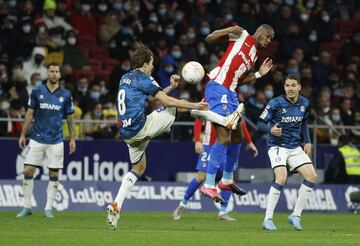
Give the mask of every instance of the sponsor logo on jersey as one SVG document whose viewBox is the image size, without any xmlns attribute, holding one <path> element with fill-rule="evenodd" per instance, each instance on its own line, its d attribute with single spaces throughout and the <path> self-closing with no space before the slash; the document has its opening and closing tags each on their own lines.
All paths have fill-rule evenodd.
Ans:
<svg viewBox="0 0 360 246">
<path fill-rule="evenodd" d="M 244 51 L 240 51 L 239 54 L 243 60 L 247 68 L 247 69 L 251 69 L 251 65 L 250 61 L 243 52 Z"/>
<path fill-rule="evenodd" d="M 287 117 L 282 117 L 281 120 L 281 122 L 287 123 L 300 122 L 304 119 L 303 118 L 302 116 L 285 116 Z"/>
<path fill-rule="evenodd" d="M 60 105 L 45 103 L 40 103 L 40 109 L 47 109 L 52 110 L 59 111 L 61 110 L 61 106 Z"/>
</svg>

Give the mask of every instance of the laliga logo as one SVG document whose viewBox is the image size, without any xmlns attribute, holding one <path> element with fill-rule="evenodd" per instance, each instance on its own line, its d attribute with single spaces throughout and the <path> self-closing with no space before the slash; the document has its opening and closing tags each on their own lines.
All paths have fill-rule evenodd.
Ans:
<svg viewBox="0 0 360 246">
<path fill-rule="evenodd" d="M 69 205 L 69 195 L 65 188 L 64 188 L 62 184 L 59 184 L 58 188 L 58 192 L 56 196 L 55 200 L 53 204 L 53 206 L 56 210 L 61 211 L 68 209 Z"/>
<path fill-rule="evenodd" d="M 347 203 L 347 207 L 350 208 L 352 208 L 353 205 L 351 201 L 350 200 L 350 193 L 354 192 L 359 191 L 359 188 L 354 186 L 349 186 L 345 192 L 345 198 Z"/>
</svg>

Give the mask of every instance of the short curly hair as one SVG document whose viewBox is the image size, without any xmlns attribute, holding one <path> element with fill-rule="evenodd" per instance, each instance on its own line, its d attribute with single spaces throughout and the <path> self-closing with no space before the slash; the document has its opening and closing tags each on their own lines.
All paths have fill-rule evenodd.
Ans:
<svg viewBox="0 0 360 246">
<path fill-rule="evenodd" d="M 139 68 L 140 68 L 146 63 L 150 63 L 150 62 L 153 57 L 153 52 L 148 48 L 141 42 L 137 42 L 134 44 L 135 50 L 131 58 L 131 64 L 134 69 Z"/>
</svg>

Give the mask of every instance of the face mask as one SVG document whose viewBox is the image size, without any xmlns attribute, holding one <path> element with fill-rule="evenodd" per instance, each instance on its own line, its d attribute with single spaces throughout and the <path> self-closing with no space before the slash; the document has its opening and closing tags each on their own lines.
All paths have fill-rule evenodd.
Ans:
<svg viewBox="0 0 360 246">
<path fill-rule="evenodd" d="M 306 7 L 309 9 L 311 9 L 315 6 L 314 2 L 310 2 L 310 1 L 306 3 Z"/>
<path fill-rule="evenodd" d="M 310 34 L 309 36 L 309 40 L 312 42 L 316 42 L 317 40 L 317 35 L 315 34 Z"/>
<path fill-rule="evenodd" d="M 122 34 L 126 35 L 130 33 L 129 32 L 128 28 L 122 28 L 121 32 L 122 30 Z"/>
<path fill-rule="evenodd" d="M 164 16 L 165 15 L 167 11 L 166 8 L 160 8 L 162 9 L 158 9 L 160 10 L 158 11 L 161 16 Z"/>
<path fill-rule="evenodd" d="M 135 12 L 139 12 L 140 10 L 140 6 L 135 6 L 134 9 Z"/>
<path fill-rule="evenodd" d="M 24 32 L 25 33 L 29 33 L 31 30 L 31 26 L 29 25 L 24 25 L 22 28 L 22 29 Z"/>
<path fill-rule="evenodd" d="M 305 22 L 309 20 L 309 15 L 307 14 L 301 14 L 300 17 L 303 22 Z"/>
<path fill-rule="evenodd" d="M 178 22 L 182 20 L 183 16 L 184 15 L 176 15 L 175 18 L 176 21 Z"/>
<path fill-rule="evenodd" d="M 52 38 L 52 42 L 57 45 L 62 45 L 63 43 L 61 36 L 56 36 Z"/>
<path fill-rule="evenodd" d="M 165 72 L 169 74 L 172 73 L 173 73 L 174 69 L 174 67 L 172 66 L 166 66 L 164 69 Z"/>
<path fill-rule="evenodd" d="M 105 86 L 102 86 L 101 89 L 100 93 L 103 95 L 107 93 L 108 91 Z"/>
<path fill-rule="evenodd" d="M 171 55 L 172 53 L 172 55 L 175 59 L 179 59 L 181 56 L 181 51 L 172 51 Z"/>
<path fill-rule="evenodd" d="M 228 13 L 225 17 L 225 19 L 229 21 L 233 20 L 233 15 L 229 14 Z"/>
<path fill-rule="evenodd" d="M 330 20 L 330 16 L 328 15 L 324 15 L 323 17 L 322 15 L 322 20 L 325 22 L 329 22 Z"/>
<path fill-rule="evenodd" d="M 132 68 L 130 66 L 124 65 L 120 67 L 122 68 L 121 69 L 125 71 L 128 71 Z"/>
<path fill-rule="evenodd" d="M 165 31 L 166 35 L 172 37 L 173 35 L 174 37 L 175 31 L 174 29 L 166 29 Z"/>
<path fill-rule="evenodd" d="M 239 92 L 244 94 L 248 92 L 248 85 L 243 85 L 239 87 Z"/>
<path fill-rule="evenodd" d="M 202 55 L 206 53 L 206 51 L 205 47 L 202 46 L 198 48 L 198 52 L 201 56 Z"/>
<path fill-rule="evenodd" d="M 15 8 L 17 5 L 17 1 L 15 0 L 9 0 L 8 3 L 9 7 L 11 8 Z"/>
<path fill-rule="evenodd" d="M 294 4 L 294 0 L 285 0 L 285 4 L 289 5 L 293 5 Z"/>
<path fill-rule="evenodd" d="M 258 108 L 263 108 L 264 105 L 260 103 L 256 103 L 255 106 Z"/>
<path fill-rule="evenodd" d="M 45 33 L 46 30 L 45 26 L 40 26 L 38 30 L 39 30 L 39 33 Z"/>
<path fill-rule="evenodd" d="M 94 113 L 93 111 L 94 116 L 99 117 L 103 114 L 100 112 L 95 111 Z"/>
<path fill-rule="evenodd" d="M 200 30 L 201 35 L 205 36 L 209 34 L 210 32 L 210 28 L 208 27 L 202 27 Z"/>
<path fill-rule="evenodd" d="M 87 4 L 83 4 L 82 6 L 81 4 L 81 9 L 85 12 L 91 11 L 90 10 L 91 6 Z"/>
<path fill-rule="evenodd" d="M 264 93 L 266 98 L 269 99 L 271 99 L 272 98 L 274 94 L 273 90 L 266 90 Z"/>
<path fill-rule="evenodd" d="M 335 122 L 337 122 L 341 120 L 341 119 L 340 115 L 336 114 L 333 114 L 332 116 L 332 120 Z"/>
<path fill-rule="evenodd" d="M 44 58 L 43 57 L 39 55 L 35 55 L 34 60 L 37 65 L 41 64 L 41 62 L 42 62 Z"/>
<path fill-rule="evenodd" d="M 35 86 L 34 84 L 35 87 L 39 86 L 43 84 L 43 81 L 41 80 L 37 80 L 39 81 L 35 81 Z"/>
<path fill-rule="evenodd" d="M 289 74 L 299 75 L 299 69 L 297 68 L 290 68 L 285 71 Z"/>
<path fill-rule="evenodd" d="M 157 16 L 153 15 L 154 16 L 150 16 L 149 19 L 150 21 L 155 22 L 156 22 L 157 24 L 158 20 Z"/>
<path fill-rule="evenodd" d="M 114 3 L 112 6 L 116 11 L 120 11 L 122 8 L 122 3 L 116 2 L 118 3 Z"/>
<path fill-rule="evenodd" d="M 3 111 L 7 111 L 9 108 L 10 107 L 10 103 L 7 101 L 2 101 L 0 104 L 0 109 L 5 110 Z"/>
<path fill-rule="evenodd" d="M 91 98 L 95 100 L 98 100 L 100 98 L 101 94 L 100 92 L 91 92 L 90 95 Z"/>
<path fill-rule="evenodd" d="M 76 38 L 74 37 L 69 37 L 67 40 L 69 45 L 75 45 L 76 43 Z"/>
<path fill-rule="evenodd" d="M 108 7 L 107 4 L 99 4 L 98 6 L 98 10 L 101 12 L 103 12 L 107 11 Z"/>
<path fill-rule="evenodd" d="M 85 93 L 87 91 L 87 87 L 81 87 L 83 88 L 78 88 L 78 91 L 82 93 Z"/>
<path fill-rule="evenodd" d="M 194 39 L 196 35 L 194 34 L 196 33 L 190 32 L 188 34 L 187 32 L 187 37 L 190 39 Z"/>
</svg>

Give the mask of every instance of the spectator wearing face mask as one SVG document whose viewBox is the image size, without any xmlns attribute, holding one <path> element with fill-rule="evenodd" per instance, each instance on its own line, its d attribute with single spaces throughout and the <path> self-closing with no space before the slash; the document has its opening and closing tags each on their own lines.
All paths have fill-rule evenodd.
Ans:
<svg viewBox="0 0 360 246">
<path fill-rule="evenodd" d="M 33 73 L 31 76 L 30 80 L 30 84 L 29 85 L 28 84 L 26 88 L 28 96 L 31 94 L 32 89 L 44 83 L 43 82 L 41 79 L 41 77 L 39 73 Z"/>
<path fill-rule="evenodd" d="M 328 77 L 335 68 L 333 64 L 332 63 L 331 56 L 330 52 L 326 50 L 321 50 L 320 53 L 319 60 L 314 62 L 313 67 L 313 71 L 314 79 L 318 88 L 319 89 L 323 87 L 325 85 L 327 85 L 327 81 Z"/>
<path fill-rule="evenodd" d="M 45 63 L 46 64 L 54 63 L 62 65 L 64 61 L 64 51 L 63 49 L 65 42 L 63 39 L 61 30 L 58 26 L 58 28 L 53 28 L 49 30 L 49 38 L 46 44 L 45 49 L 46 52 Z"/>
<path fill-rule="evenodd" d="M 28 61 L 24 62 L 23 67 L 25 78 L 29 84 L 31 80 L 31 75 L 34 73 L 39 73 L 41 77 L 42 81 L 47 79 L 47 70 L 45 66 L 44 65 L 44 61 L 46 54 L 46 53 L 43 47 L 34 47 L 32 54 Z"/>
<path fill-rule="evenodd" d="M 8 43 L 8 52 L 9 56 L 13 59 L 14 58 L 20 57 L 24 59 L 30 56 L 32 50 L 35 45 L 35 35 L 34 28 L 31 22 L 31 20 L 28 16 L 28 18 L 23 18 L 23 19 L 19 24 L 19 26 L 17 30 L 10 35 Z"/>
<path fill-rule="evenodd" d="M 106 16 L 105 22 L 99 27 L 99 31 L 98 36 L 102 46 L 104 47 L 108 47 L 110 43 L 110 41 L 114 36 L 117 32 L 118 33 L 121 27 L 120 23 L 117 16 L 116 12 L 112 11 L 110 11 Z"/>
<path fill-rule="evenodd" d="M 352 56 L 360 56 L 360 28 L 356 28 L 352 33 L 350 42 L 345 42 L 341 52 L 341 62 L 344 63 L 349 63 Z"/>
<path fill-rule="evenodd" d="M 46 0 L 44 1 L 43 10 L 44 15 L 43 13 L 42 19 L 44 20 L 47 29 L 55 28 L 60 26 L 63 30 L 68 31 L 74 28 L 68 23 L 63 19 L 65 18 L 57 15 L 56 14 L 56 5 L 57 7 L 55 0 Z"/>
<path fill-rule="evenodd" d="M 157 75 L 159 79 L 160 84 L 162 88 L 165 88 L 170 85 L 170 76 L 177 73 L 177 67 L 175 59 L 170 55 L 166 55 L 168 56 L 163 57 L 161 61 L 159 69 Z"/>
<path fill-rule="evenodd" d="M 45 23 L 43 19 L 41 18 L 40 18 L 36 20 L 35 21 L 35 41 L 36 46 L 45 46 L 48 39 L 48 31 Z"/>
<path fill-rule="evenodd" d="M 95 17 L 92 13 L 92 1 L 88 0 L 81 0 L 80 5 L 76 10 L 71 12 L 70 18 L 70 22 L 73 27 L 78 31 L 78 35 L 85 36 L 91 36 L 95 37 L 97 33 L 97 28 L 98 26 Z"/>
<path fill-rule="evenodd" d="M 104 103 L 104 96 L 102 96 L 101 91 L 101 87 L 99 83 L 97 83 L 93 82 L 90 87 L 84 99 L 83 99 L 79 105 L 84 112 L 89 112 L 87 111 L 91 110 L 90 105 L 94 105 L 93 104 L 98 102 L 102 104 Z"/>
<path fill-rule="evenodd" d="M 97 25 L 98 25 L 97 30 L 99 30 L 99 27 L 105 23 L 107 15 L 110 10 L 110 7 L 107 0 L 99 0 L 95 6 L 94 7 L 93 13 L 95 17 Z"/>
<path fill-rule="evenodd" d="M 102 108 L 102 104 L 100 102 L 96 102 L 91 105 L 90 106 L 90 111 L 84 115 L 83 119 L 86 120 L 103 120 Z M 85 123 L 84 127 L 85 135 L 85 136 L 89 138 L 93 138 L 97 133 L 101 131 L 101 124 L 99 123 Z"/>
<path fill-rule="evenodd" d="M 83 67 L 87 65 L 85 58 L 81 49 L 77 47 L 77 36 L 75 32 L 73 31 L 69 31 L 66 35 L 66 43 L 63 49 L 64 53 L 64 64 L 69 65 L 74 69 L 78 69 Z"/>
<path fill-rule="evenodd" d="M 113 102 L 114 101 L 118 92 L 119 80 L 123 75 L 131 70 L 131 63 L 129 59 L 130 58 L 127 58 L 123 60 L 120 65 L 117 66 L 112 70 L 108 80 L 110 99 L 111 97 Z"/>
</svg>

